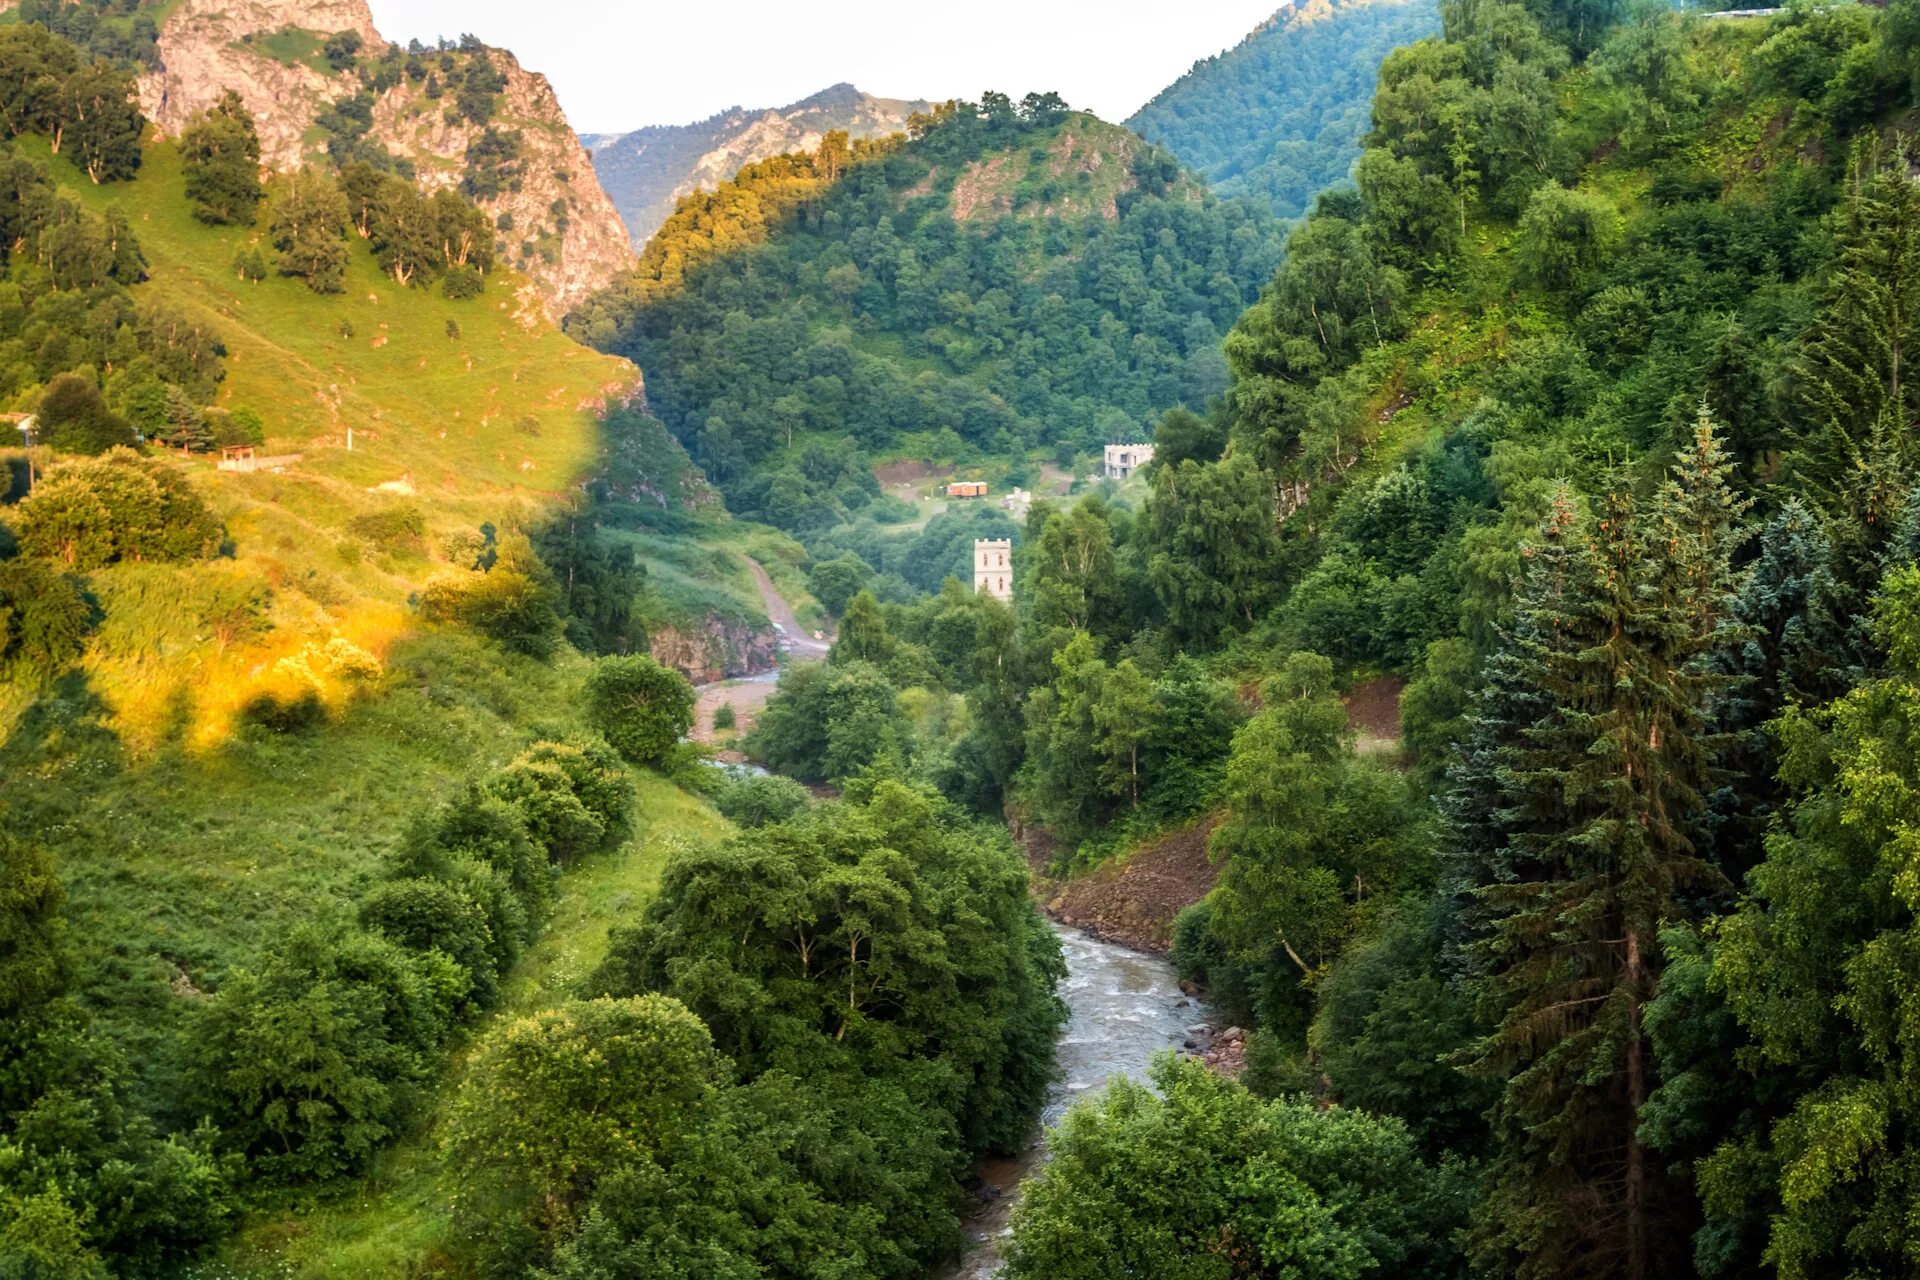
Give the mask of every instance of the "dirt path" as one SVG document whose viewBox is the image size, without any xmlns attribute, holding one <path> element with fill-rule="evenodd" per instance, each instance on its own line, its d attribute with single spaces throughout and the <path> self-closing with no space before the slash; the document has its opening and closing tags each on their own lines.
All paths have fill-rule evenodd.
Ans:
<svg viewBox="0 0 1920 1280">
<path fill-rule="evenodd" d="M 812 633 L 803 629 L 792 607 L 778 591 L 760 563 L 750 557 L 743 557 L 748 565 L 768 616 L 780 637 L 779 648 L 794 661 L 816 661 L 825 659 L 831 647 L 830 641 L 813 638 Z"/>
<path fill-rule="evenodd" d="M 776 689 L 778 670 L 698 687 L 692 741 L 712 746 L 729 734 L 736 739 L 750 729 Z M 801 625 L 794 611 L 757 561 L 745 556 L 767 614 L 778 635 L 778 649 L 785 663 L 809 663 L 823 661 L 831 649 L 831 640 L 817 639 Z M 714 717 L 722 706 L 732 707 L 736 722 L 732 731 L 715 730 Z M 716 753 L 720 759 L 736 762 L 745 759 L 737 750 L 725 749 Z"/>
</svg>

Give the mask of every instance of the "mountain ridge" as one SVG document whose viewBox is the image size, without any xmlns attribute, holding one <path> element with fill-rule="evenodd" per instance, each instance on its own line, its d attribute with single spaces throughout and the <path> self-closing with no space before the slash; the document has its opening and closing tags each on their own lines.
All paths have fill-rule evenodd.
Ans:
<svg viewBox="0 0 1920 1280">
<path fill-rule="evenodd" d="M 672 213 L 680 199 L 697 191 L 715 189 L 747 165 L 778 155 L 817 149 L 827 132 L 843 131 L 856 141 L 904 131 L 911 115 L 932 110 L 930 101 L 879 98 L 843 81 L 780 108 L 749 108 L 737 105 L 690 124 L 646 126 L 626 133 L 588 134 L 582 138 L 592 155 L 601 182 L 625 221 L 634 247 L 642 246 Z"/>
<path fill-rule="evenodd" d="M 1123 123 L 1172 152 L 1188 167 L 1205 176 L 1219 195 L 1260 197 L 1281 217 L 1302 214 L 1318 191 L 1345 178 L 1368 128 L 1376 73 L 1387 52 L 1438 31 L 1437 10 L 1430 0 L 1303 0 L 1283 6 L 1233 47 L 1200 60 Z"/>
</svg>

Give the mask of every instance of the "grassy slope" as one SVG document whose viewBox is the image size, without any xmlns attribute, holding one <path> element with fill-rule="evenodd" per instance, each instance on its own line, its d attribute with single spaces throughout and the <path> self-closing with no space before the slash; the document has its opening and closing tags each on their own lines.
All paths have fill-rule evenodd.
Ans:
<svg viewBox="0 0 1920 1280">
<path fill-rule="evenodd" d="M 479 525 L 533 526 L 590 471 L 599 448 L 594 410 L 603 395 L 631 386 L 632 366 L 579 347 L 544 322 L 519 322 L 511 274 L 494 278 L 482 299 L 460 302 L 392 285 L 357 242 L 343 294 L 319 298 L 293 279 L 243 285 L 228 266 L 254 230 L 202 227 L 186 213 L 175 151 L 155 144 L 137 181 L 100 189 L 31 141 L 65 188 L 96 210 L 117 203 L 131 214 L 153 277 L 135 290 L 215 326 L 232 354 L 220 404 L 253 406 L 267 420 L 271 451 L 306 455 L 285 475 L 216 473 L 207 459 L 176 460 L 223 514 L 233 539 L 233 558 L 194 566 L 122 566 L 91 577 L 106 614 L 81 671 L 51 691 L 0 691 L 0 769 L 11 819 L 42 836 L 65 870 L 82 989 L 142 1075 L 147 1099 L 167 1113 L 183 1094 L 178 1051 L 196 999 L 290 926 L 317 914 L 348 911 L 406 822 L 472 774 L 506 762 L 534 735 L 577 729 L 578 658 L 544 665 L 513 657 L 463 631 L 422 632 L 409 620 L 407 595 L 447 566 L 434 550 L 438 535 Z M 643 903 L 674 843 L 715 837 L 726 825 L 703 803 L 650 775 L 636 774 L 639 831 L 628 845 L 565 874 L 551 930 L 511 977 L 507 1008 L 524 1011 L 552 1001 L 600 955 L 609 923 Z M 418 1242 L 443 1229 L 427 1144 L 404 1141 L 383 1159 L 368 1186 L 396 1188 L 372 1218 L 355 1216 L 353 1196 L 289 1230 L 278 1213 L 248 1237 L 285 1243 L 288 1263 L 318 1275 L 404 1274 Z M 290 736 L 235 729 L 231 708 L 282 659 L 337 635 L 379 657 L 382 670 L 332 701 L 330 724 Z M 422 546 L 381 549 L 343 531 L 351 516 L 404 503 L 421 511 L 430 531 Z M 230 639 L 209 631 L 201 606 L 224 586 L 271 594 L 261 630 Z M 696 533 L 754 547 L 757 535 L 715 514 Z M 407 477 L 418 491 L 410 498 L 369 492 L 369 486 Z"/>
<path fill-rule="evenodd" d="M 322 298 L 290 278 L 245 285 L 230 269 L 236 255 L 259 230 L 201 226 L 186 210 L 176 151 L 166 143 L 149 146 L 141 175 L 130 183 L 95 188 L 66 161 L 28 140 L 23 149 L 47 159 L 61 185 L 97 210 L 116 203 L 128 212 L 147 256 L 151 278 L 135 296 L 160 301 L 216 328 L 231 354 L 219 404 L 254 408 L 267 420 L 268 452 L 304 455 L 285 475 L 216 473 L 208 460 L 182 461 L 226 520 L 236 551 L 229 571 L 239 585 L 271 591 L 268 629 L 233 646 L 209 645 L 191 613 L 209 572 L 203 565 L 173 572 L 172 589 L 187 598 L 183 609 L 135 618 L 129 644 L 117 645 L 110 625 L 88 657 L 89 677 L 114 711 L 115 729 L 144 750 L 178 729 L 184 704 L 187 738 L 198 747 L 217 745 L 229 730 L 232 712 L 280 659 L 337 635 L 379 657 L 408 630 L 404 604 L 421 583 L 448 567 L 432 553 L 442 535 L 488 522 L 504 529 L 534 526 L 591 471 L 599 447 L 595 412 L 604 399 L 634 385 L 632 366 L 580 347 L 542 320 L 520 320 L 513 276 L 502 271 L 481 298 L 455 303 L 425 289 L 403 290 L 378 272 L 364 246 L 355 242 L 343 293 Z M 342 533 L 351 517 L 398 505 L 419 509 L 429 530 L 420 546 L 368 547 Z M 0 732 L 21 709 L 18 697 L 0 700 Z M 395 483 L 414 489 L 413 497 L 372 491 Z M 99 576 L 108 596 L 117 589 L 117 570 Z"/>
<path fill-rule="evenodd" d="M 197 1277 L 287 1277 L 309 1280 L 340 1276 L 398 1280 L 449 1270 L 450 1206 L 459 1193 L 440 1162 L 439 1126 L 464 1065 L 458 1056 L 445 1072 L 448 1084 L 439 1105 L 378 1159 L 365 1178 L 322 1202 L 256 1214 L 218 1260 L 195 1271 Z M 655 888 L 668 855 L 681 843 L 724 835 L 727 826 L 707 806 L 657 779 L 643 778 L 639 785 L 639 828 L 629 848 L 569 872 L 559 906 L 546 934 L 509 976 L 499 1017 L 510 1017 L 548 1007 L 568 997 L 574 984 L 604 958 L 610 921 L 636 912 Z"/>
</svg>

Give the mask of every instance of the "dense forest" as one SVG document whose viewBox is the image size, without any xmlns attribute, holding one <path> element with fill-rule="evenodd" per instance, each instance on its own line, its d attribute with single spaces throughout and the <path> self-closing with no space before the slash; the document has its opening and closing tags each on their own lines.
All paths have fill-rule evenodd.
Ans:
<svg viewBox="0 0 1920 1280">
<path fill-rule="evenodd" d="M 1219 882 L 1175 927 L 1176 960 L 1254 1033 L 1242 1086 L 1169 1065 L 1155 1093 L 1121 1087 L 1068 1120 L 1046 1171 L 1015 1214 L 1013 1275 L 1171 1274 L 1232 1240 L 1241 1274 L 1322 1274 L 1302 1254 L 1353 1258 L 1351 1274 L 1570 1276 L 1906 1274 L 1912 1270 L 1912 895 L 1906 891 L 1920 538 L 1909 322 L 1920 287 L 1912 145 L 1901 129 L 1916 93 L 1913 7 L 1799 6 L 1757 21 L 1555 4 L 1465 0 L 1443 6 L 1443 31 L 1386 57 L 1354 182 L 1325 192 L 1289 238 L 1285 265 L 1225 341 L 1232 387 L 1203 411 L 1164 414 L 1148 494 L 1136 510 L 1099 495 L 1034 508 L 1021 532 L 1014 608 L 964 589 L 892 604 L 856 590 L 828 666 L 788 675 L 751 739 L 767 760 L 807 778 L 907 776 L 1054 833 L 1056 871 L 1096 865 L 1152 833 L 1207 816 Z M 1405 678 L 1398 748 L 1357 750 L 1342 692 L 1378 678 Z M 1301 1096 L 1351 1118 L 1327 1129 Z"/>
<path fill-rule="evenodd" d="M 691 196 L 646 247 L 638 273 L 594 299 L 569 320 L 570 331 L 602 349 L 631 357 L 647 371 L 649 404 L 724 492 L 734 513 L 809 536 L 885 510 L 871 461 L 905 451 L 946 458 L 1076 457 L 1115 439 L 1143 439 L 1157 414 L 1178 404 L 1202 405 L 1227 387 L 1219 339 L 1274 270 L 1280 245 L 1275 222 L 1254 206 L 1202 197 L 1171 157 L 1121 130 L 1067 110 L 1054 95 L 988 95 L 982 104 L 954 103 L 916 121 L 911 138 L 852 143 L 832 133 L 817 154 L 779 157 L 750 166 L 719 191 Z"/>
<path fill-rule="evenodd" d="M 1010 1219 L 1011 1277 L 1890 1277 L 1914 1273 L 1920 699 L 1919 190 L 1920 0 L 1721 17 L 1567 0 L 1447 0 L 1435 33 L 1381 59 L 1361 152 L 1295 226 L 1206 190 L 1166 152 L 1042 96 L 948 104 L 892 140 L 827 142 L 684 201 L 632 276 L 571 318 L 573 334 L 644 364 L 650 401 L 592 399 L 616 364 L 492 304 L 499 226 L 339 135 L 331 164 L 262 177 L 257 124 L 230 98 L 159 143 L 129 96 L 149 14 L 115 3 L 45 8 L 0 27 L 0 401 L 37 421 L 36 449 L 9 452 L 0 564 L 0 1276 L 920 1277 L 955 1258 L 979 1162 L 1021 1151 L 1053 1079 L 1065 962 L 1029 881 L 1110 871 L 1158 835 L 1199 832 L 1214 874 L 1170 927 L 1173 963 L 1248 1035 L 1238 1076 L 1172 1055 L 1072 1108 Z M 737 573 L 744 542 L 838 621 L 826 660 L 791 664 L 740 745 L 784 777 L 713 768 L 693 742 L 695 690 L 646 651 L 661 592 L 640 554 L 673 547 L 686 580 Z M 874 472 L 880 460 L 1077 464 L 1102 441 L 1152 433 L 1158 456 L 1130 485 L 905 521 Z M 338 44 L 311 56 L 434 83 L 483 112 L 492 91 L 458 48 L 364 51 Z M 974 538 L 1015 540 L 1013 603 L 969 589 Z M 216 474 L 217 444 L 300 443 L 300 471 Z M 1361 690 L 1397 696 L 1399 737 L 1355 732 Z M 358 451 L 330 437 L 344 395 L 361 411 Z"/>
<path fill-rule="evenodd" d="M 1428 0 L 1312 0 L 1286 6 L 1237 47 L 1202 61 L 1126 121 L 1129 127 L 1170 151 L 1224 197 L 1242 196 L 1265 203 L 1276 215 L 1289 218 L 1304 214 L 1319 191 L 1346 179 L 1370 125 L 1370 105 L 1379 64 L 1393 49 L 1432 34 L 1438 25 L 1437 7 Z"/>
</svg>

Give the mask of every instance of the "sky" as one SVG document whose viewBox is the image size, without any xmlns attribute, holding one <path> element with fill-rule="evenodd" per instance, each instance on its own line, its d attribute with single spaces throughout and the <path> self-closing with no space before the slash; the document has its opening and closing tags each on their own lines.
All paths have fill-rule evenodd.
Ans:
<svg viewBox="0 0 1920 1280">
<path fill-rule="evenodd" d="M 937 101 L 999 89 L 1018 97 L 1031 90 L 1057 90 L 1075 107 L 1121 121 L 1200 59 L 1229 48 L 1275 11 L 1282 0 L 982 0 L 934 8 L 874 0 L 704 0 L 638 0 L 370 0 L 378 28 L 390 41 L 471 34 L 513 51 L 524 66 L 547 74 L 577 132 L 625 132 L 645 125 L 691 123 L 732 106 L 778 107 L 845 80 L 876 96 Z"/>
</svg>

